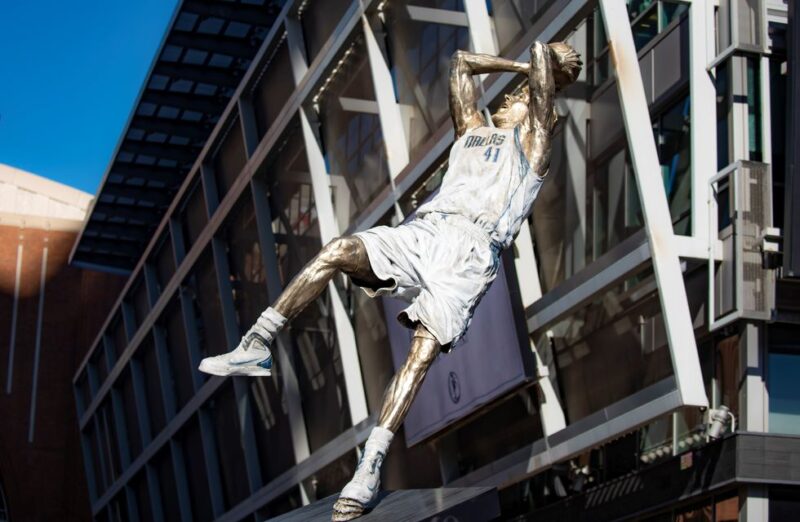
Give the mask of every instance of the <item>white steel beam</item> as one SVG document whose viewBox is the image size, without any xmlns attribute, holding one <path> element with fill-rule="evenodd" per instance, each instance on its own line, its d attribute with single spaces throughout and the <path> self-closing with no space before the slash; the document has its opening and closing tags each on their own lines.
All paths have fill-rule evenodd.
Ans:
<svg viewBox="0 0 800 522">
<path fill-rule="evenodd" d="M 353 326 L 340 295 L 332 280 L 329 287 L 335 326 L 342 363 L 350 413 L 353 426 L 367 418 L 368 410 Z M 327 171 L 322 151 L 305 109 L 301 107 L 298 112 L 311 176 L 312 190 L 317 211 L 321 242 L 324 246 L 342 233 L 334 211 L 331 193 L 331 177 Z M 300 50 L 292 51 L 291 47 L 298 46 L 304 48 L 301 27 L 292 20 L 287 20 L 287 40 L 289 44 L 295 84 L 299 84 L 307 69 L 304 57 Z"/>
<path fill-rule="evenodd" d="M 329 285 L 335 325 L 344 375 L 352 424 L 356 425 L 369 415 L 353 327 L 341 297 L 332 280 Z M 301 108 L 299 112 L 307 157 L 312 180 L 312 189 L 316 205 L 322 245 L 326 245 L 340 234 L 331 198 L 329 176 L 326 170 L 322 152 L 305 110 Z"/>
<path fill-rule="evenodd" d="M 484 53 L 494 55 L 499 54 L 493 29 L 487 7 L 487 3 L 483 0 L 464 0 L 465 11 L 469 26 L 469 30 L 473 51 L 477 53 Z"/>
<path fill-rule="evenodd" d="M 714 33 L 714 5 L 710 2 L 691 2 L 689 16 L 689 41 L 690 83 L 691 159 L 691 211 L 692 237 L 705 240 L 708 236 L 709 221 L 708 217 L 709 177 L 716 173 L 717 160 L 716 155 L 716 91 L 713 79 L 708 71 L 707 66 L 714 51 L 714 40 L 709 41 L 707 36 Z M 708 245 L 709 251 L 713 245 Z"/>
<path fill-rule="evenodd" d="M 373 32 L 365 15 L 362 15 L 362 23 L 371 73 L 374 87 L 375 96 L 379 111 L 379 117 L 384 143 L 386 150 L 387 162 L 392 183 L 396 177 L 409 162 L 409 149 L 405 134 L 396 130 L 404 128 L 400 106 L 397 102 L 391 72 L 382 54 Z"/>
<path fill-rule="evenodd" d="M 640 69 L 626 7 L 624 0 L 599 0 L 609 41 L 609 51 L 617 76 L 617 85 L 624 121 L 641 203 L 664 320 L 677 387 L 683 404 L 689 406 L 708 407 L 708 401 L 704 387 L 687 297 L 674 237 L 666 193 L 664 188 Z"/>
</svg>

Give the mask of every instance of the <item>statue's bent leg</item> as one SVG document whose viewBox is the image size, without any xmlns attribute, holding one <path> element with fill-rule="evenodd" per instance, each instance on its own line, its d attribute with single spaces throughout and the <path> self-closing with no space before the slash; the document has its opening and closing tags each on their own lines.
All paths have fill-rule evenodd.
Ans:
<svg viewBox="0 0 800 522">
<path fill-rule="evenodd" d="M 272 355 L 269 348 L 277 334 L 287 321 L 299 314 L 304 308 L 321 294 L 338 270 L 366 281 L 371 282 L 379 280 L 371 270 L 366 250 L 360 239 L 353 237 L 344 237 L 335 239 L 323 247 L 317 256 L 309 262 L 289 284 L 272 307 L 267 308 L 243 337 L 239 345 L 233 351 L 214 357 L 208 357 L 201 361 L 200 370 L 207 373 L 223 376 L 233 375 L 256 376 L 266 376 L 271 374 L 272 362 Z"/>
<path fill-rule="evenodd" d="M 367 441 L 353 479 L 346 485 L 334 506 L 332 520 L 336 522 L 351 520 L 360 516 L 366 507 L 377 495 L 380 483 L 380 469 L 394 434 L 400 427 L 431 365 L 441 350 L 441 346 L 435 338 L 421 323 L 416 328 L 407 359 L 388 386 L 384 397 L 378 424 L 372 431 Z"/>
<path fill-rule="evenodd" d="M 272 307 L 289 320 L 297 315 L 324 291 L 328 283 L 338 271 L 368 282 L 375 282 L 379 281 L 370 266 L 366 249 L 361 240 L 353 236 L 349 236 L 334 239 L 330 242 L 301 270 L 284 290 Z"/>
</svg>

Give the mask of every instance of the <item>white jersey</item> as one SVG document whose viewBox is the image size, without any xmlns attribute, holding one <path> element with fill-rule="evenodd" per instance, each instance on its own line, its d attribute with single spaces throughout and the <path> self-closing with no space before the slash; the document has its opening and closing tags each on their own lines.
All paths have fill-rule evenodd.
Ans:
<svg viewBox="0 0 800 522">
<path fill-rule="evenodd" d="M 429 202 L 421 206 L 416 213 L 420 216 L 430 213 L 457 214 L 465 217 L 480 227 L 492 240 L 503 248 L 509 246 L 518 232 L 522 222 L 528 214 L 544 179 L 532 172 L 520 142 L 518 129 L 501 129 L 489 127 L 480 127 L 469 131 L 456 141 L 450 152 L 448 168 L 438 194 Z"/>
</svg>

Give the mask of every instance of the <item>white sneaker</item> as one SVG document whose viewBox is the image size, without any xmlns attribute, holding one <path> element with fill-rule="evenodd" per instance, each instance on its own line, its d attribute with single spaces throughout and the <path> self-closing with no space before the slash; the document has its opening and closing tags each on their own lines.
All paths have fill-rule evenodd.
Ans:
<svg viewBox="0 0 800 522">
<path fill-rule="evenodd" d="M 209 357 L 202 360 L 199 367 L 200 371 L 214 375 L 223 376 L 270 376 L 273 359 L 269 347 L 278 332 L 286 322 L 286 318 L 269 306 L 260 316 L 244 336 L 238 346 L 229 353 L 213 357 Z"/>
<path fill-rule="evenodd" d="M 262 339 L 257 339 L 252 334 L 242 338 L 240 343 L 233 351 L 217 356 L 204 358 L 199 365 L 199 370 L 206 373 L 219 376 L 270 376 L 273 358 L 266 342 Z"/>
<path fill-rule="evenodd" d="M 379 491 L 381 466 L 393 437 L 393 433 L 385 428 L 375 427 L 372 431 L 357 467 L 353 478 L 343 489 L 333 508 L 332 521 L 337 522 L 348 521 L 361 516 L 366 508 L 371 506 L 377 498 Z"/>
</svg>

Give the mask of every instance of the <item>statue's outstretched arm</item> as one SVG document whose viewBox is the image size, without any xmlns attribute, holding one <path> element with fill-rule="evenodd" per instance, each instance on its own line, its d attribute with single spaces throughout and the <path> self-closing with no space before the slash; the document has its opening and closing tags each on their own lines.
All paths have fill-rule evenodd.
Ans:
<svg viewBox="0 0 800 522">
<path fill-rule="evenodd" d="M 519 62 L 484 54 L 472 53 L 458 50 L 452 57 L 450 71 L 450 108 L 457 139 L 470 129 L 482 126 L 486 124 L 483 116 L 477 108 L 478 95 L 472 76 L 478 74 L 483 74 L 497 72 L 512 72 L 527 74 L 531 64 Z"/>
<path fill-rule="evenodd" d="M 549 170 L 551 149 L 551 136 L 556 117 L 554 108 L 555 90 L 555 80 L 553 71 L 551 50 L 549 46 L 540 42 L 535 42 L 531 48 L 531 60 L 528 74 L 529 82 L 530 103 L 529 114 L 531 130 L 528 147 L 528 156 L 533 172 L 539 176 L 545 176 Z"/>
</svg>

